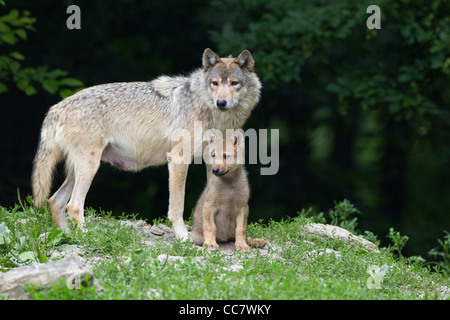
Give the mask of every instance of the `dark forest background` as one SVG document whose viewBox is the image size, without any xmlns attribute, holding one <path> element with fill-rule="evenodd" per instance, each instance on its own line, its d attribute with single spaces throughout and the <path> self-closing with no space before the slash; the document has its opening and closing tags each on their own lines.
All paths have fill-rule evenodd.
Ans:
<svg viewBox="0 0 450 320">
<path fill-rule="evenodd" d="M 17 187 L 23 197 L 31 193 L 30 182 L 32 162 L 38 141 L 40 127 L 49 107 L 81 87 L 116 81 L 146 81 L 162 74 L 186 74 L 201 65 L 201 54 L 208 46 L 224 57 L 248 49 L 254 54 L 257 72 L 263 83 L 262 99 L 244 128 L 280 129 L 280 170 L 274 177 L 259 175 L 260 164 L 247 165 L 252 190 L 250 221 L 280 219 L 297 215 L 302 209 L 313 208 L 313 212 L 327 212 L 338 202 L 346 198 L 360 210 L 359 229 L 373 231 L 383 242 L 391 226 L 410 237 L 405 253 L 409 255 L 425 255 L 450 227 L 450 54 L 450 9 L 448 1 L 373 1 L 351 0 L 325 1 L 314 0 L 294 1 L 240 0 L 208 1 L 191 0 L 149 1 L 124 0 L 110 1 L 15 0 L 0 2 L 0 205 L 7 208 L 17 203 Z M 107 165 L 102 165 L 86 198 L 86 206 L 115 213 L 138 213 L 141 218 L 152 220 L 166 215 L 168 203 L 168 167 L 149 168 L 139 173 L 121 172 Z M 203 165 L 191 165 L 189 172 L 186 193 L 185 215 L 187 219 L 205 183 L 205 172 Z M 81 10 L 81 30 L 69 30 L 66 26 L 67 6 L 77 4 Z M 373 3 L 381 7 L 381 30 L 366 28 L 367 7 Z M 55 179 L 54 191 L 63 178 L 62 166 Z"/>
</svg>

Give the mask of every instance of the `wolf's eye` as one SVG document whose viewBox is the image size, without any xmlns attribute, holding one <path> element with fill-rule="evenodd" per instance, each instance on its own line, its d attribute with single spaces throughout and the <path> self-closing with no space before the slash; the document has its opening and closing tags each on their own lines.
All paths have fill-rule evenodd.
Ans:
<svg viewBox="0 0 450 320">
<path fill-rule="evenodd" d="M 223 155 L 223 159 L 228 159 L 229 157 L 229 155 L 225 154 Z"/>
<path fill-rule="evenodd" d="M 212 153 L 211 156 L 213 158 L 215 158 L 215 153 Z"/>
<path fill-rule="evenodd" d="M 218 86 L 218 82 L 216 81 L 211 81 L 211 84 L 214 86 Z"/>
<path fill-rule="evenodd" d="M 239 83 L 238 81 L 232 81 L 231 84 L 232 86 L 236 86 L 240 84 Z"/>
</svg>

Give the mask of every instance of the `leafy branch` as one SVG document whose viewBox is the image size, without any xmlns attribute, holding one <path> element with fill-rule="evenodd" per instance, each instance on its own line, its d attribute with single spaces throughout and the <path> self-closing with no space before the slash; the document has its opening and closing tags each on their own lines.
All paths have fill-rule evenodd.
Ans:
<svg viewBox="0 0 450 320">
<path fill-rule="evenodd" d="M 63 98 L 71 95 L 82 88 L 83 84 L 80 80 L 74 78 L 66 77 L 69 73 L 60 69 L 56 69 L 50 70 L 47 66 L 31 67 L 23 67 L 25 56 L 13 48 L 17 43 L 28 39 L 28 32 L 35 31 L 34 25 L 36 18 L 32 17 L 30 12 L 25 10 L 21 14 L 18 10 L 14 9 L 0 16 L 0 46 L 6 53 L 0 55 L 0 93 L 7 92 L 12 85 L 29 95 L 33 95 L 38 92 L 37 83 L 46 91 L 52 94 L 58 94 Z M 0 1 L 0 5 L 5 6 L 4 1 Z"/>
</svg>

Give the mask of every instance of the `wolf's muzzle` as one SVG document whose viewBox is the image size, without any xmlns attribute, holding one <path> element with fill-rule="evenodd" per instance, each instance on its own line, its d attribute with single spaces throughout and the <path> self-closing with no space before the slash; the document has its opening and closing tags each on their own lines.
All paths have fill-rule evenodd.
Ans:
<svg viewBox="0 0 450 320">
<path fill-rule="evenodd" d="M 222 99 L 218 100 L 217 99 L 216 104 L 217 108 L 221 110 L 227 110 L 227 101 Z"/>
</svg>

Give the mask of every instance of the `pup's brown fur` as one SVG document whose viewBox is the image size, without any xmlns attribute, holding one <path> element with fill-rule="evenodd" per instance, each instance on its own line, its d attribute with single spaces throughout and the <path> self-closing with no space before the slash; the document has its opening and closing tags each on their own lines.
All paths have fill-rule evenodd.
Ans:
<svg viewBox="0 0 450 320">
<path fill-rule="evenodd" d="M 246 232 L 247 219 L 249 211 L 248 203 L 250 192 L 247 174 L 243 164 L 239 164 L 237 160 L 244 150 L 244 138 L 240 131 L 235 131 L 234 135 L 228 139 L 218 139 L 213 136 L 209 146 L 209 154 L 211 161 L 208 172 L 207 185 L 200 198 L 194 211 L 194 215 L 192 235 L 192 241 L 198 245 L 203 245 L 211 249 L 219 249 L 218 242 L 225 242 L 235 239 L 235 248 L 239 251 L 249 250 L 249 246 L 262 248 L 266 245 L 266 241 L 262 239 L 246 239 Z"/>
</svg>

